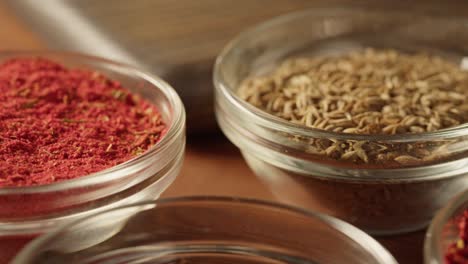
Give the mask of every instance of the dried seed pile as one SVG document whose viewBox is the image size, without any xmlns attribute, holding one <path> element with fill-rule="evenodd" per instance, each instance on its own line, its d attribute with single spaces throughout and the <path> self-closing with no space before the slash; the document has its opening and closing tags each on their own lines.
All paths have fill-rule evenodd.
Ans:
<svg viewBox="0 0 468 264">
<path fill-rule="evenodd" d="M 393 50 L 384 50 L 367 49 L 338 56 L 290 59 L 286 61 L 270 74 L 246 79 L 238 88 L 238 95 L 251 104 L 267 112 L 292 122 L 314 128 L 336 132 L 358 134 L 396 134 L 429 132 L 457 126 L 468 122 L 468 73 L 452 63 L 435 55 L 423 54 L 406 54 Z M 398 152 L 383 144 L 377 144 L 370 142 L 339 142 L 335 140 L 316 140 L 312 144 L 312 151 L 326 155 L 336 159 L 369 162 L 369 156 L 373 156 L 373 161 L 383 161 L 390 160 L 406 164 L 419 162 L 422 158 L 430 159 L 434 158 L 434 149 L 428 150 L 426 145 L 420 148 L 413 146 L 398 147 Z M 437 148 L 444 147 L 438 144 Z"/>
</svg>

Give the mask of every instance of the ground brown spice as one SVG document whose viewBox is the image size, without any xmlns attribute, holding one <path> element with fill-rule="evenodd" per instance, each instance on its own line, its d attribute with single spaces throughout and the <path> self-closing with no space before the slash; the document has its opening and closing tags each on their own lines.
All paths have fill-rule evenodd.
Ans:
<svg viewBox="0 0 468 264">
<path fill-rule="evenodd" d="M 147 101 L 132 93 L 119 83 L 95 71 L 83 69 L 69 69 L 55 62 L 40 58 L 19 58 L 8 60 L 0 65 L 0 187 L 42 185 L 75 178 L 106 169 L 126 161 L 145 151 L 161 139 L 166 129 L 158 109 Z"/>
</svg>

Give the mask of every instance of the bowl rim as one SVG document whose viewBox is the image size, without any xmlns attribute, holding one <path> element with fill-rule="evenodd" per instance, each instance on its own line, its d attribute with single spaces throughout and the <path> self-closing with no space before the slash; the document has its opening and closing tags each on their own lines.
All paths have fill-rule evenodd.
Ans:
<svg viewBox="0 0 468 264">
<path fill-rule="evenodd" d="M 181 100 L 174 88 L 161 78 L 148 72 L 126 63 L 119 62 L 93 55 L 85 54 L 80 52 L 64 51 L 56 50 L 52 51 L 46 50 L 26 50 L 24 51 L 10 50 L 0 51 L 0 58 L 14 58 L 18 56 L 25 57 L 42 57 L 46 58 L 56 56 L 66 60 L 84 60 L 89 63 L 96 63 L 103 64 L 124 70 L 127 74 L 130 73 L 141 79 L 146 81 L 164 94 L 173 110 L 174 115 L 167 131 L 161 140 L 144 153 L 127 161 L 107 169 L 80 177 L 44 185 L 2 187 L 0 189 L 0 197 L 6 195 L 31 194 L 54 192 L 77 188 L 81 188 L 114 181 L 122 177 L 117 171 L 131 169 L 154 158 L 154 156 L 161 155 L 168 147 L 174 143 L 183 131 L 185 126 L 185 110 Z M 88 68 L 92 70 L 92 65 Z"/>
<path fill-rule="evenodd" d="M 257 35 L 261 35 L 263 31 L 270 29 L 282 24 L 298 19 L 320 15 L 321 16 L 353 13 L 357 11 L 362 12 L 373 12 L 386 15 L 391 14 L 402 14 L 415 16 L 410 12 L 402 10 L 384 10 L 381 8 L 363 8 L 353 7 L 345 8 L 321 7 L 319 8 L 311 8 L 304 10 L 292 12 L 277 16 L 248 28 L 240 33 L 225 46 L 217 57 L 215 63 L 213 73 L 213 81 L 216 89 L 222 93 L 225 98 L 239 110 L 243 115 L 248 116 L 257 123 L 271 128 L 278 131 L 288 133 L 293 133 L 301 137 L 314 138 L 312 137 L 327 138 L 334 138 L 339 140 L 378 141 L 393 142 L 397 143 L 419 141 L 423 138 L 427 140 L 432 140 L 454 138 L 468 134 L 468 123 L 462 124 L 458 126 L 431 132 L 388 135 L 376 134 L 355 134 L 329 131 L 308 127 L 290 122 L 281 118 L 268 113 L 251 105 L 241 98 L 235 93 L 235 89 L 230 89 L 222 72 L 223 64 L 225 64 L 230 53 L 236 50 L 241 43 Z M 426 14 L 418 14 L 418 16 L 447 21 L 453 20 L 458 17 L 453 18 L 442 16 L 430 16 Z"/>
<path fill-rule="evenodd" d="M 66 225 L 64 225 L 34 240 L 25 247 L 14 259 L 12 263 L 25 263 L 31 253 L 37 252 L 44 245 L 51 242 L 72 227 L 83 222 L 104 214 L 121 210 L 138 209 L 138 211 L 147 210 L 156 210 L 161 207 L 166 206 L 174 206 L 185 203 L 215 203 L 221 205 L 230 204 L 264 208 L 274 210 L 279 210 L 296 214 L 301 215 L 310 219 L 314 218 L 324 223 L 332 228 L 335 232 L 339 232 L 358 244 L 360 247 L 378 260 L 388 264 L 399 264 L 388 250 L 368 234 L 354 226 L 337 218 L 320 213 L 284 204 L 264 200 L 249 198 L 244 198 L 229 196 L 186 196 L 184 197 L 165 198 L 154 201 L 141 202 L 123 206 L 92 214 L 81 219 L 76 220 Z"/>
<path fill-rule="evenodd" d="M 468 189 L 452 198 L 443 208 L 438 211 L 436 215 L 433 219 L 427 231 L 425 236 L 424 247 L 424 260 L 425 264 L 441 264 L 444 256 L 444 252 L 440 252 L 437 243 L 442 239 L 441 236 L 444 226 L 453 216 L 456 212 L 463 208 L 463 206 L 468 206 Z"/>
</svg>

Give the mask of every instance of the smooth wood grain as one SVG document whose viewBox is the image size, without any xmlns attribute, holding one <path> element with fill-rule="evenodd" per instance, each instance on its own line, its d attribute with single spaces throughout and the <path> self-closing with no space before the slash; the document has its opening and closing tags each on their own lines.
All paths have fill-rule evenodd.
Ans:
<svg viewBox="0 0 468 264">
<path fill-rule="evenodd" d="M 0 4 L 0 50 L 4 50 L 23 49 L 21 50 L 40 49 L 45 47 L 39 40 L 37 36 L 25 27 L 26 26 L 15 18 L 15 17 L 4 5 Z"/>
</svg>

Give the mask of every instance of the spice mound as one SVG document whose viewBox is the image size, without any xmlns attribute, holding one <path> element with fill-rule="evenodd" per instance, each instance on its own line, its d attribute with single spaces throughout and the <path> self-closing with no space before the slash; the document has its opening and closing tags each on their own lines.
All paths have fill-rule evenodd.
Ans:
<svg viewBox="0 0 468 264">
<path fill-rule="evenodd" d="M 310 128 L 351 135 L 375 135 L 416 134 L 441 130 L 468 123 L 468 73 L 452 62 L 436 55 L 423 53 L 409 54 L 390 49 L 377 50 L 369 48 L 344 54 L 331 56 L 297 58 L 286 60 L 269 74 L 247 78 L 240 84 L 237 93 L 242 99 L 264 111 L 291 122 Z M 301 141 L 308 153 L 319 156 L 317 160 L 324 162 L 344 161 L 350 164 L 365 164 L 372 168 L 394 168 L 404 166 L 417 166 L 425 164 L 434 164 L 463 154 L 463 139 L 430 141 L 421 136 L 421 141 L 410 142 L 385 140 L 352 140 L 339 139 L 331 134 L 329 137 L 305 138 L 291 134 L 291 141 Z"/>
<path fill-rule="evenodd" d="M 0 187 L 43 185 L 83 176 L 106 169 L 124 162 L 144 152 L 160 140 L 166 129 L 158 109 L 147 101 L 123 87 L 119 82 L 110 79 L 96 71 L 81 69 L 69 69 L 58 63 L 42 58 L 15 58 L 0 64 Z"/>
<path fill-rule="evenodd" d="M 468 264 L 468 208 L 463 213 L 458 223 L 459 233 L 459 238 L 456 243 L 451 244 L 446 252 L 445 259 L 445 264 Z"/>
<path fill-rule="evenodd" d="M 438 56 L 426 54 L 406 54 L 393 50 L 383 50 L 367 49 L 338 56 L 330 56 L 311 58 L 300 58 L 287 60 L 269 75 L 250 78 L 243 82 L 238 90 L 239 96 L 258 108 L 289 121 L 309 127 L 330 131 L 357 134 L 393 134 L 429 132 L 456 126 L 468 122 L 468 72 L 464 71 L 454 64 Z"/>
</svg>

